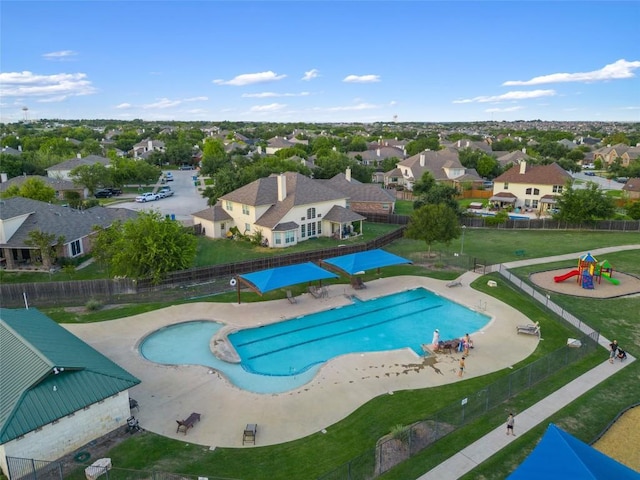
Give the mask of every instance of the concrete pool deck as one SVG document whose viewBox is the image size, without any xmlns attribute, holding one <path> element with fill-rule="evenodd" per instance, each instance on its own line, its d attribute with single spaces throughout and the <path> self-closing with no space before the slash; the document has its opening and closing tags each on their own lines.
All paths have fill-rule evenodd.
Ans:
<svg viewBox="0 0 640 480">
<path fill-rule="evenodd" d="M 242 432 L 246 424 L 254 423 L 258 425 L 256 446 L 277 444 L 298 439 L 323 430 L 330 436 L 332 426 L 372 398 L 400 390 L 426 388 L 460 381 L 510 367 L 532 354 L 540 340 L 535 336 L 516 334 L 516 325 L 535 322 L 509 306 L 470 288 L 468 284 L 480 275 L 468 272 L 459 278 L 461 286 L 447 287 L 447 282 L 424 277 L 407 276 L 386 278 L 367 282 L 367 289 L 355 291 L 348 285 L 330 285 L 328 297 L 317 299 L 309 294 L 299 295 L 293 305 L 286 298 L 274 301 L 242 304 L 196 303 L 171 307 L 117 320 L 90 324 L 63 325 L 70 331 L 140 379 L 142 383 L 130 390 L 130 395 L 140 403 L 140 411 L 135 413 L 143 429 L 165 436 L 211 447 L 242 447 Z M 460 354 L 439 354 L 424 358 L 407 349 L 396 351 L 346 355 L 328 362 L 309 383 L 290 391 L 276 394 L 258 394 L 239 389 L 218 373 L 205 366 L 171 366 L 155 364 L 141 357 L 138 350 L 139 343 L 149 334 L 162 327 L 191 320 L 212 320 L 239 328 L 251 327 L 349 304 L 351 294 L 365 300 L 417 287 L 424 287 L 451 300 L 492 317 L 490 323 L 479 332 L 470 332 L 475 346 L 467 359 L 464 379 L 459 379 L 456 374 Z M 176 421 L 187 417 L 193 412 L 200 413 L 202 419 L 186 434 L 176 432 Z M 424 338 L 423 343 L 430 343 L 432 332 L 415 332 Z M 177 344 L 174 348 L 189 348 Z"/>
</svg>

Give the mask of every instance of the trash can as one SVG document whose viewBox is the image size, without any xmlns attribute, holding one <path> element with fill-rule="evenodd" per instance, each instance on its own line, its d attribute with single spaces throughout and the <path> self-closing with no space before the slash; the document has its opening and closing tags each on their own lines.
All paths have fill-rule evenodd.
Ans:
<svg viewBox="0 0 640 480">
<path fill-rule="evenodd" d="M 176 219 L 176 218 L 175 214 L 171 214 L 170 216 L 171 220 L 175 221 Z"/>
</svg>

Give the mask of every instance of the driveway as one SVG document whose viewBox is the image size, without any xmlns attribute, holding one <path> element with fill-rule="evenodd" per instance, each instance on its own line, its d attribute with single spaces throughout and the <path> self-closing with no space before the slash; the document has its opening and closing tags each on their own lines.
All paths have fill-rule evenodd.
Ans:
<svg viewBox="0 0 640 480">
<path fill-rule="evenodd" d="M 165 183 L 175 192 L 172 196 L 152 202 L 142 203 L 138 203 L 132 198 L 125 201 L 110 205 L 110 207 L 117 208 L 125 208 L 137 211 L 146 211 L 157 210 L 163 215 L 175 215 L 175 218 L 185 224 L 192 225 L 193 220 L 191 214 L 207 208 L 207 199 L 203 198 L 200 191 L 194 184 L 193 176 L 197 175 L 197 171 L 191 171 L 172 171 L 173 175 L 174 181 Z M 163 186 L 158 182 L 157 187 Z"/>
<path fill-rule="evenodd" d="M 585 182 L 592 182 L 597 184 L 601 190 L 621 190 L 624 185 L 613 180 L 601 177 L 597 174 L 594 176 L 589 176 L 584 173 L 586 172 L 579 172 L 577 173 L 573 173 L 572 175 L 575 180 L 579 180 Z M 587 185 L 586 184 L 579 185 L 580 188 L 585 188 L 583 187 Z"/>
</svg>

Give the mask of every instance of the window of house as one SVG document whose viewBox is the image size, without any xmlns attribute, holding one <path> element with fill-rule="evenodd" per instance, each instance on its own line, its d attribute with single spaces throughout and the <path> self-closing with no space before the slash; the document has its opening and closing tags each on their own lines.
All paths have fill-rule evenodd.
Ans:
<svg viewBox="0 0 640 480">
<path fill-rule="evenodd" d="M 250 232 L 251 228 L 250 224 L 249 223 L 245 223 L 245 232 Z"/>
<path fill-rule="evenodd" d="M 316 217 L 316 209 L 314 208 L 310 208 L 308 209 L 307 210 L 307 218 L 312 219 Z"/>
<path fill-rule="evenodd" d="M 530 208 L 531 204 L 531 203 L 530 199 L 525 199 L 525 200 L 524 204 L 525 208 Z"/>
<path fill-rule="evenodd" d="M 249 215 L 250 212 L 249 207 L 248 205 L 244 205 L 243 203 L 242 208 L 242 213 L 245 215 Z"/>
<path fill-rule="evenodd" d="M 538 200 L 534 200 L 536 199 L 532 200 L 532 207 L 533 209 L 537 209 L 538 207 Z"/>
<path fill-rule="evenodd" d="M 226 226 L 224 222 L 222 222 L 220 227 L 222 232 L 223 231 L 226 229 Z"/>
<path fill-rule="evenodd" d="M 383 210 L 388 210 L 390 207 L 390 205 L 385 203 L 383 203 L 381 207 L 382 207 Z"/>
<path fill-rule="evenodd" d="M 225 201 L 225 209 L 228 211 L 232 211 L 233 209 L 232 202 L 230 201 Z"/>
<path fill-rule="evenodd" d="M 525 192 L 527 196 L 528 195 L 531 195 L 532 191 L 532 188 L 527 188 Z"/>
<path fill-rule="evenodd" d="M 314 222 L 312 222 L 307 224 L 307 232 L 309 237 L 316 236 L 316 223 Z"/>
<path fill-rule="evenodd" d="M 286 244 L 295 243 L 295 231 L 289 231 L 285 232 L 285 242 Z"/>
<path fill-rule="evenodd" d="M 80 240 L 76 240 L 72 242 L 71 241 L 70 246 L 71 256 L 77 256 L 81 254 L 82 252 L 82 246 Z"/>
<path fill-rule="evenodd" d="M 559 185 L 554 185 L 553 188 L 553 193 L 562 193 L 563 186 Z"/>
<path fill-rule="evenodd" d="M 540 190 L 538 188 L 534 188 L 533 193 L 533 194 L 537 196 L 538 195 L 540 194 Z"/>
<path fill-rule="evenodd" d="M 322 222 L 318 221 L 317 224 L 317 231 L 318 235 L 321 235 L 322 233 Z"/>
<path fill-rule="evenodd" d="M 508 190 L 509 188 L 509 183 L 507 182 L 505 182 L 503 186 L 504 191 L 505 190 Z"/>
<path fill-rule="evenodd" d="M 306 226 L 307 225 L 303 224 L 301 226 L 301 238 L 305 238 L 306 236 Z"/>
<path fill-rule="evenodd" d="M 274 234 L 275 240 L 275 244 L 278 245 L 282 244 L 282 233 L 277 232 Z"/>
</svg>

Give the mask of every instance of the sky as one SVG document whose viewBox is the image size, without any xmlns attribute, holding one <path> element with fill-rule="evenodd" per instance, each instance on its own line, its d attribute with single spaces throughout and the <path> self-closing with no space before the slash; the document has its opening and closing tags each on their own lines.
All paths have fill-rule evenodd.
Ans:
<svg viewBox="0 0 640 480">
<path fill-rule="evenodd" d="M 359 122 L 458 122 L 533 120 L 560 121 L 640 121 L 640 2 L 634 1 L 394 1 L 125 1 L 1 1 L 0 6 L 0 122 L 49 119 L 100 119 L 164 121 Z"/>
</svg>

